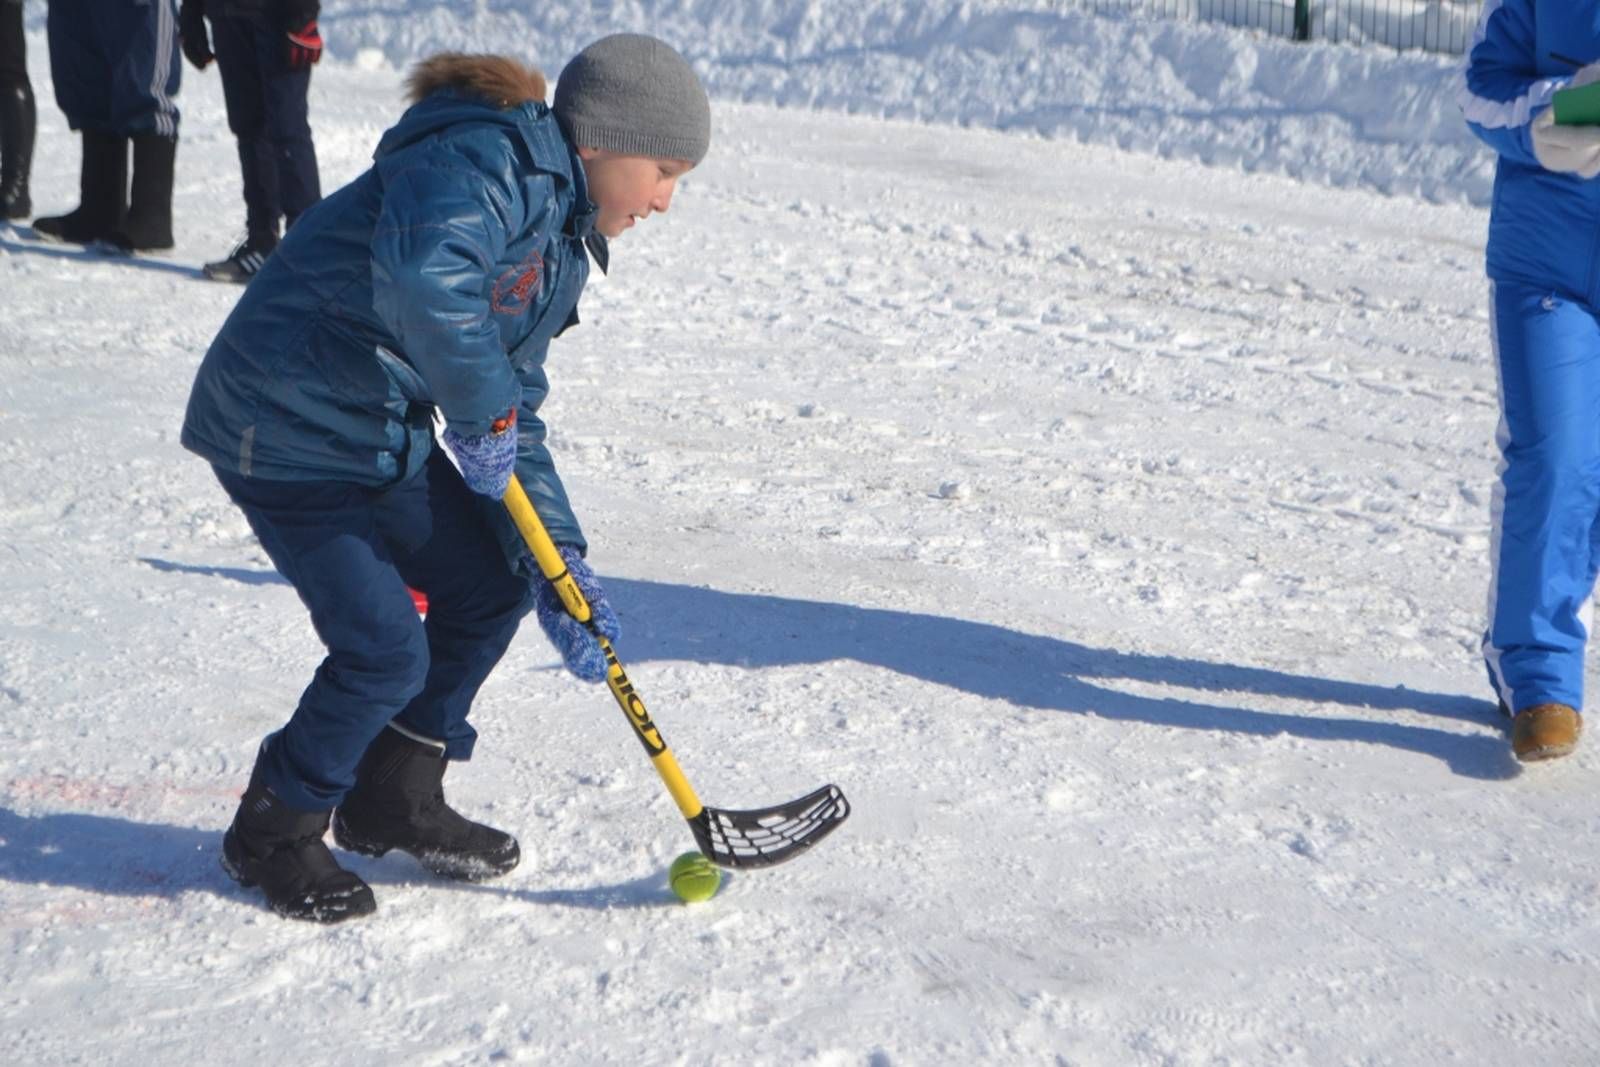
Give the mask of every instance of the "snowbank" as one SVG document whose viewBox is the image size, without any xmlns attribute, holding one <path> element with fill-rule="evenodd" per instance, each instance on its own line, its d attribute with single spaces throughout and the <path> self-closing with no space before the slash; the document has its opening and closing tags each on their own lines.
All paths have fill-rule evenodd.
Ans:
<svg viewBox="0 0 1600 1067">
<path fill-rule="evenodd" d="M 1065 10 L 1050 0 L 617 0 L 611 3 L 527 5 L 523 0 L 413 0 L 400 6 L 327 0 L 323 22 L 331 53 L 337 60 L 403 64 L 439 49 L 510 51 L 531 57 L 555 72 L 568 56 L 596 36 L 619 30 L 648 31 L 670 39 L 689 55 L 717 97 L 937 123 L 1021 131 L 1252 171 L 1274 172 L 1326 185 L 1487 204 L 1494 159 L 1465 129 L 1453 100 L 1454 58 L 1324 44 L 1304 45 L 1220 26 L 1100 16 Z"/>
</svg>

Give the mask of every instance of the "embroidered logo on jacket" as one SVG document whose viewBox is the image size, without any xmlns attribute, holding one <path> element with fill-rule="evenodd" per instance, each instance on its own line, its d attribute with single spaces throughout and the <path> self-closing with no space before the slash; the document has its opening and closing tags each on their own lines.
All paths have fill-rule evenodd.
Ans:
<svg viewBox="0 0 1600 1067">
<path fill-rule="evenodd" d="M 541 288 L 544 269 L 543 261 L 537 252 L 532 252 L 518 266 L 509 270 L 496 281 L 492 290 L 491 305 L 495 312 L 505 314 L 519 314 L 526 311 Z"/>
</svg>

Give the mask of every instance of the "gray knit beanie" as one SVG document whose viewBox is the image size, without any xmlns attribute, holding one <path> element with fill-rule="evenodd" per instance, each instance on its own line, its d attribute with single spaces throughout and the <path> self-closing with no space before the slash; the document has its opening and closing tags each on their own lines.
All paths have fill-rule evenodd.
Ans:
<svg viewBox="0 0 1600 1067">
<path fill-rule="evenodd" d="M 573 144 L 663 159 L 682 159 L 698 164 L 709 150 L 710 112 L 708 99 L 696 75 L 681 55 L 663 40 L 641 34 L 615 34 L 598 40 L 579 53 L 563 69 L 556 88 L 553 111 Z"/>
</svg>

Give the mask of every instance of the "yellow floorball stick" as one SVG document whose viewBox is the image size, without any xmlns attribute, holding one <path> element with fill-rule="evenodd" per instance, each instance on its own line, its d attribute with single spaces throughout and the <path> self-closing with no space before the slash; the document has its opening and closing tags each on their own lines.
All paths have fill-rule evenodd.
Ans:
<svg viewBox="0 0 1600 1067">
<path fill-rule="evenodd" d="M 850 805 L 837 785 L 827 785 L 788 803 L 764 809 L 728 810 L 706 807 L 700 802 L 619 661 L 609 640 L 594 627 L 590 608 L 516 476 L 512 477 L 502 499 L 545 578 L 553 585 L 568 613 L 589 629 L 599 643 L 607 664 L 607 684 L 682 814 L 687 819 L 701 852 L 716 865 L 731 868 L 763 867 L 782 863 L 807 849 L 838 827 L 850 814 Z"/>
</svg>

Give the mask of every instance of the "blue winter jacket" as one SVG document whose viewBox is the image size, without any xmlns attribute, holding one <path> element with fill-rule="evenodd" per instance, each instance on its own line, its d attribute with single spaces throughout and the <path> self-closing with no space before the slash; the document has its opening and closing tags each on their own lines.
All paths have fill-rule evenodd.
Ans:
<svg viewBox="0 0 1600 1067">
<path fill-rule="evenodd" d="M 432 447 L 435 410 L 459 433 L 481 434 L 514 407 L 518 410 L 518 475 L 555 541 L 587 547 L 545 443 L 546 429 L 537 412 L 549 389 L 544 367 L 549 340 L 577 321 L 576 304 L 588 274 L 585 239 L 604 257 L 581 165 L 547 106 L 533 101 L 502 110 L 459 91 L 445 88 L 416 103 L 382 139 L 369 171 L 304 213 L 249 285 L 202 361 L 190 398 L 181 438 L 183 445 L 219 467 L 266 480 L 340 480 L 378 487 L 417 474 Z M 502 506 L 485 498 L 481 502 L 513 563 L 526 553 Z"/>
<path fill-rule="evenodd" d="M 1600 60 L 1600 3 L 1595 0 L 1488 0 L 1468 56 L 1460 92 L 1460 105 L 1473 132 L 1499 153 L 1487 250 L 1487 272 L 1492 279 L 1530 283 L 1600 307 L 1600 182 L 1542 169 L 1532 152 L 1531 125 L 1579 66 Z"/>
</svg>

